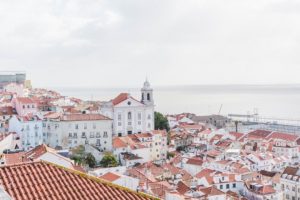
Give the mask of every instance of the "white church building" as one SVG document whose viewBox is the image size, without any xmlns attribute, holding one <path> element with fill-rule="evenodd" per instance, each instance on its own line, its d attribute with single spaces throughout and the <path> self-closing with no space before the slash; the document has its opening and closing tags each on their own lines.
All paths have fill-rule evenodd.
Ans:
<svg viewBox="0 0 300 200">
<path fill-rule="evenodd" d="M 117 97 L 113 99 L 108 102 L 103 103 L 100 109 L 100 113 L 112 119 L 113 119 L 113 126 L 114 134 L 118 136 L 125 136 L 129 134 L 143 133 L 149 131 L 154 130 L 154 109 L 153 90 L 150 86 L 150 83 L 146 80 L 141 91 L 141 100 L 137 100 L 128 93 L 120 93 Z"/>
</svg>

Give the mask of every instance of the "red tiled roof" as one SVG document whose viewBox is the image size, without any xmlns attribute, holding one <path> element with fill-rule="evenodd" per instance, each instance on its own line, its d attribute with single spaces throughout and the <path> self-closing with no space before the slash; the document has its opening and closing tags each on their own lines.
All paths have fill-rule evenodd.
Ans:
<svg viewBox="0 0 300 200">
<path fill-rule="evenodd" d="M 31 98 L 25 97 L 19 97 L 15 99 L 17 100 L 17 101 L 23 104 L 33 104 L 37 102 L 34 102 Z"/>
<path fill-rule="evenodd" d="M 265 139 L 266 138 L 272 133 L 272 131 L 262 130 L 256 130 L 251 132 L 250 133 L 249 131 L 248 136 L 253 136 L 259 138 Z"/>
<path fill-rule="evenodd" d="M 119 200 L 144 199 L 151 199 L 151 197 L 134 192 L 115 185 L 104 182 L 97 178 L 94 178 L 82 173 L 68 170 L 43 162 L 33 162 L 24 164 L 0 167 L 0 182 L 6 192 L 15 200 L 36 199 L 48 199 L 63 200 L 67 199 L 78 200 L 88 200 L 111 199 Z"/>
<path fill-rule="evenodd" d="M 188 159 L 189 160 L 185 163 L 188 164 L 201 166 L 203 164 L 203 160 L 200 158 L 194 157 L 196 158 L 192 158 Z"/>
<path fill-rule="evenodd" d="M 239 140 L 242 136 L 246 135 L 245 134 L 237 132 L 230 132 L 229 134 L 235 137 L 236 140 Z"/>
<path fill-rule="evenodd" d="M 113 105 L 116 105 L 122 102 L 127 99 L 128 99 L 129 95 L 129 93 L 122 93 L 120 94 L 115 98 L 112 100 Z"/>
<path fill-rule="evenodd" d="M 111 119 L 103 115 L 99 114 L 66 114 L 68 115 L 64 115 L 62 118 L 63 121 L 81 121 L 98 120 L 111 120 Z"/>
<path fill-rule="evenodd" d="M 217 187 L 211 186 L 213 187 L 210 187 L 199 189 L 202 193 L 204 193 L 206 197 L 214 196 L 219 195 L 226 194 L 224 193 L 216 188 Z"/>
<path fill-rule="evenodd" d="M 23 162 L 22 159 L 23 155 L 24 157 L 25 152 L 20 152 L 16 153 L 8 154 L 3 154 L 4 160 L 5 158 L 5 163 L 6 165 L 10 165 L 19 164 Z"/>
<path fill-rule="evenodd" d="M 288 141 L 292 142 L 296 142 L 299 137 L 299 136 L 286 133 L 274 132 L 270 134 L 267 139 L 279 139 Z"/>
<path fill-rule="evenodd" d="M 127 145 L 120 137 L 116 137 L 114 138 L 113 139 L 113 148 L 120 148 L 127 147 Z"/>
<path fill-rule="evenodd" d="M 183 195 L 187 192 L 190 191 L 190 187 L 183 182 L 181 181 L 179 181 L 177 185 L 177 189 L 176 189 L 179 193 Z"/>
<path fill-rule="evenodd" d="M 114 173 L 109 172 L 99 177 L 101 179 L 103 179 L 107 181 L 112 182 L 120 178 L 120 176 Z"/>
</svg>

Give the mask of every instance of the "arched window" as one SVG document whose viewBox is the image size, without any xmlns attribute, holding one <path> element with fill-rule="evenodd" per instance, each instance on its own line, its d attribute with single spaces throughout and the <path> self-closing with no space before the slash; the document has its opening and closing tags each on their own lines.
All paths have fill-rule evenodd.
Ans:
<svg viewBox="0 0 300 200">
<path fill-rule="evenodd" d="M 131 120 L 132 119 L 132 115 L 131 112 L 128 112 L 128 120 Z"/>
<path fill-rule="evenodd" d="M 150 101 L 150 93 L 147 93 L 147 100 Z"/>
</svg>

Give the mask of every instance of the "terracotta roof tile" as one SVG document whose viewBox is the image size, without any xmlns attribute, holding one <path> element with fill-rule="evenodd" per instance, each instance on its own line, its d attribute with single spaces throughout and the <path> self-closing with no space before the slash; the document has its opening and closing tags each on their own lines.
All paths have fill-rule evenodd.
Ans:
<svg viewBox="0 0 300 200">
<path fill-rule="evenodd" d="M 99 114 L 66 114 L 68 115 L 64 115 L 62 118 L 63 121 L 82 121 L 99 120 L 111 120 L 111 119 L 103 115 Z"/>
<path fill-rule="evenodd" d="M 268 136 L 267 139 L 279 139 L 288 141 L 292 142 L 296 142 L 299 137 L 299 136 L 286 133 L 274 132 Z"/>
<path fill-rule="evenodd" d="M 101 179 L 103 179 L 107 181 L 112 182 L 120 178 L 121 176 L 118 175 L 114 173 L 109 172 L 99 177 Z"/>
<path fill-rule="evenodd" d="M 23 104 L 32 104 L 36 103 L 33 99 L 26 97 L 20 97 L 16 98 L 17 101 Z"/>
<path fill-rule="evenodd" d="M 121 187 L 101 181 L 100 179 L 91 177 L 83 173 L 72 171 L 43 162 L 36 162 L 30 163 L 10 166 L 0 167 L 0 182 L 1 184 L 9 195 L 16 200 L 34 199 L 65 200 L 69 199 L 76 200 L 88 200 L 111 199 L 120 200 L 143 199 L 150 199 L 150 196 L 143 195 Z"/>
<path fill-rule="evenodd" d="M 112 100 L 112 104 L 115 105 L 119 104 L 120 103 L 129 98 L 130 94 L 129 96 L 129 93 L 122 93 L 120 94 L 115 98 Z"/>
</svg>

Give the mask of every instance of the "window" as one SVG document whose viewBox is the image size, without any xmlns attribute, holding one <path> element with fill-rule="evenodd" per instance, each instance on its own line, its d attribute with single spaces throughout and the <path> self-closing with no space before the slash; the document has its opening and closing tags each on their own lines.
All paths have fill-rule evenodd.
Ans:
<svg viewBox="0 0 300 200">
<path fill-rule="evenodd" d="M 30 107 L 30 105 L 27 105 L 28 110 Z"/>
<path fill-rule="evenodd" d="M 96 135 L 97 139 L 98 138 L 102 137 L 100 136 L 100 132 L 97 132 Z"/>
<path fill-rule="evenodd" d="M 73 137 L 76 138 L 77 138 L 77 133 L 74 133 Z"/>
<path fill-rule="evenodd" d="M 138 113 L 138 120 L 141 120 L 142 117 L 140 116 L 142 116 L 141 113 Z"/>
<path fill-rule="evenodd" d="M 149 121 L 151 119 L 151 115 L 149 113 L 148 117 Z"/>
<path fill-rule="evenodd" d="M 35 137 L 38 137 L 38 132 L 35 132 Z"/>
<path fill-rule="evenodd" d="M 230 187 L 230 185 L 228 184 L 226 184 L 226 189 L 229 189 Z"/>
<path fill-rule="evenodd" d="M 32 105 L 32 109 L 33 108 L 36 106 Z"/>
<path fill-rule="evenodd" d="M 108 136 L 107 132 L 105 131 L 103 135 L 104 138 L 107 138 Z"/>
<path fill-rule="evenodd" d="M 118 133 L 118 137 L 121 137 L 122 135 L 122 133 Z"/>
<path fill-rule="evenodd" d="M 72 133 L 69 133 L 69 137 L 72 137 Z"/>
<path fill-rule="evenodd" d="M 85 140 L 85 144 L 88 144 L 88 140 Z"/>
<path fill-rule="evenodd" d="M 141 125 L 141 121 L 138 121 L 138 125 Z"/>
<path fill-rule="evenodd" d="M 149 122 L 148 124 L 148 128 L 151 128 L 151 124 Z"/>
<path fill-rule="evenodd" d="M 132 119 L 132 115 L 131 112 L 128 112 L 128 120 L 131 120 Z"/>
<path fill-rule="evenodd" d="M 147 93 L 147 100 L 150 101 L 150 93 Z"/>
<path fill-rule="evenodd" d="M 87 123 L 84 123 L 84 129 L 87 129 Z"/>
<path fill-rule="evenodd" d="M 122 116 L 120 112 L 118 115 L 118 120 L 120 121 L 122 118 Z"/>
<path fill-rule="evenodd" d="M 85 132 L 82 132 L 82 138 L 85 138 L 86 136 Z"/>
<path fill-rule="evenodd" d="M 118 126 L 121 126 L 123 124 L 120 122 L 118 122 Z"/>
<path fill-rule="evenodd" d="M 25 109 L 25 105 L 23 105 L 23 109 Z"/>
<path fill-rule="evenodd" d="M 97 139 L 96 144 L 96 146 L 100 146 L 100 139 Z"/>
<path fill-rule="evenodd" d="M 75 124 L 75 129 L 78 129 L 79 128 L 78 124 Z"/>
<path fill-rule="evenodd" d="M 223 189 L 223 185 L 220 185 L 220 189 L 222 190 Z"/>
<path fill-rule="evenodd" d="M 95 137 L 94 132 L 90 132 L 90 138 L 94 138 Z"/>
<path fill-rule="evenodd" d="M 233 183 L 232 187 L 235 188 L 236 188 L 236 183 Z"/>
<path fill-rule="evenodd" d="M 96 124 L 94 123 L 93 125 L 93 129 L 96 129 Z"/>
</svg>

